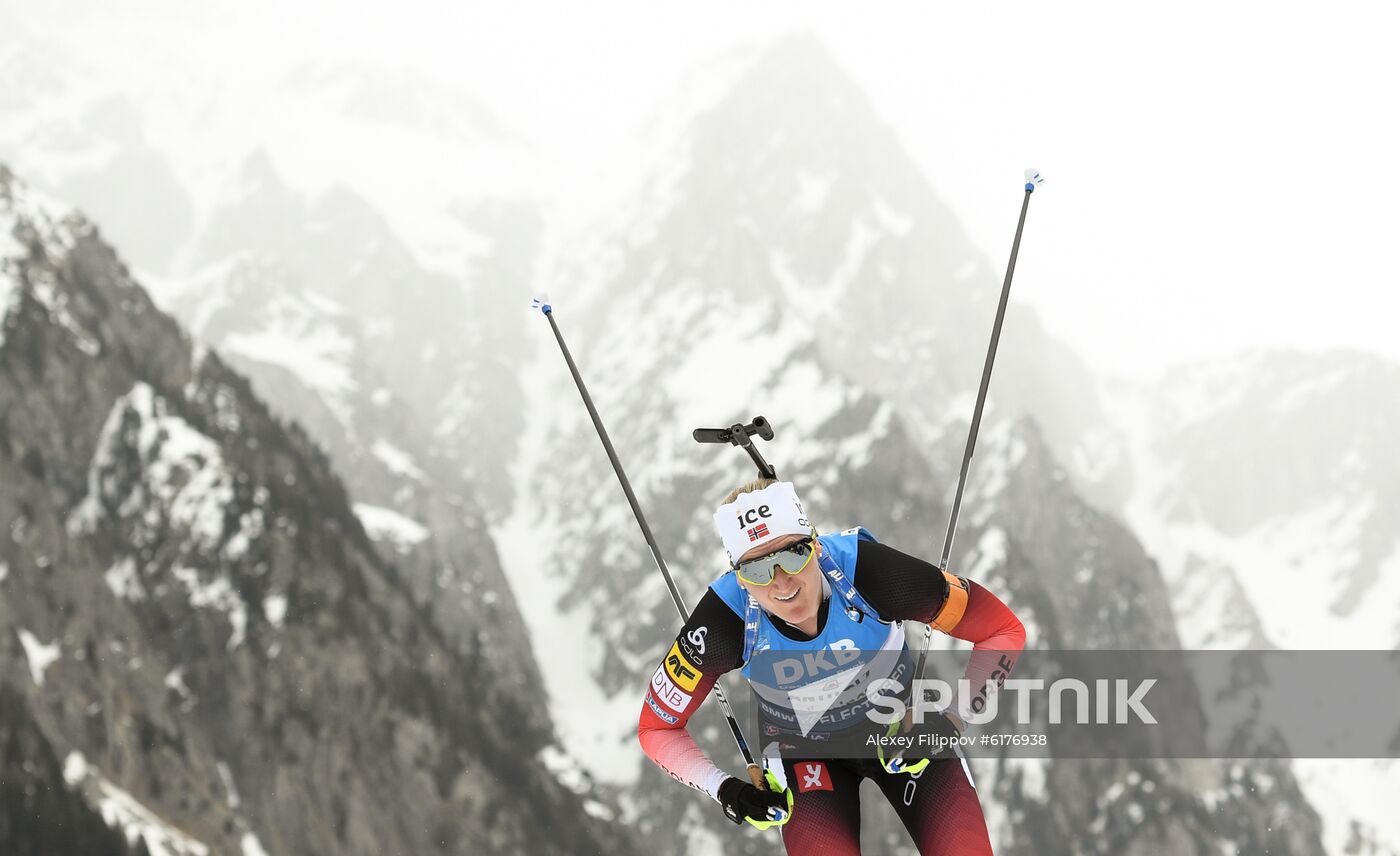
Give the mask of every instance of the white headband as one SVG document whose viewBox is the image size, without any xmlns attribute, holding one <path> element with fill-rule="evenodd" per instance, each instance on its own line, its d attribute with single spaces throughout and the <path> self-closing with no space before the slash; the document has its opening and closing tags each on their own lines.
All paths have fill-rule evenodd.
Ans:
<svg viewBox="0 0 1400 856">
<path fill-rule="evenodd" d="M 812 529 L 805 511 L 790 482 L 777 482 L 761 490 L 740 494 L 734 502 L 721 506 L 714 515 L 714 521 L 731 563 L 750 550 L 786 536 L 811 534 Z"/>
</svg>

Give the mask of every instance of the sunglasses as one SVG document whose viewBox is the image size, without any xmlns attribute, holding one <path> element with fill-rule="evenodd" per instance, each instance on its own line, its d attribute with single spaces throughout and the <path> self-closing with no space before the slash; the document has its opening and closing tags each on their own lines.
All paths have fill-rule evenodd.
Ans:
<svg viewBox="0 0 1400 856">
<path fill-rule="evenodd" d="M 815 554 L 813 539 L 809 538 L 789 545 L 772 553 L 738 563 L 733 568 L 741 580 L 756 586 L 766 586 L 772 583 L 778 569 L 790 575 L 798 574 L 805 568 Z"/>
</svg>

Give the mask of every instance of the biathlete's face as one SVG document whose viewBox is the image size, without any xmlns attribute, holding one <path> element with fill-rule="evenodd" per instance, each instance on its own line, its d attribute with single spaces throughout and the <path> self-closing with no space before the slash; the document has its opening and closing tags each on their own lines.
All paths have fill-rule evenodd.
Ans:
<svg viewBox="0 0 1400 856">
<path fill-rule="evenodd" d="M 763 586 L 753 585 L 740 577 L 739 582 L 766 611 L 795 626 L 814 623 L 821 604 L 823 590 L 818 562 L 821 554 L 820 542 L 812 538 L 814 549 L 812 557 L 798 573 L 775 572 L 771 583 Z M 746 552 L 739 560 L 742 562 L 775 552 L 807 538 L 799 535 L 790 535 Z"/>
</svg>

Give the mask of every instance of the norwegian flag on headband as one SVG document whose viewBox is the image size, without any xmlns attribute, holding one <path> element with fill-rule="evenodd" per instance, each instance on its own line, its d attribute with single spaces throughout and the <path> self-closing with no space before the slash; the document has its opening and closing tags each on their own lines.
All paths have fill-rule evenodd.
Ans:
<svg viewBox="0 0 1400 856">
<path fill-rule="evenodd" d="M 730 562 L 735 563 L 747 550 L 787 535 L 805 535 L 811 533 L 812 527 L 790 482 L 776 482 L 763 489 L 740 494 L 732 501 L 721 506 L 714 514 L 714 522 Z"/>
</svg>

